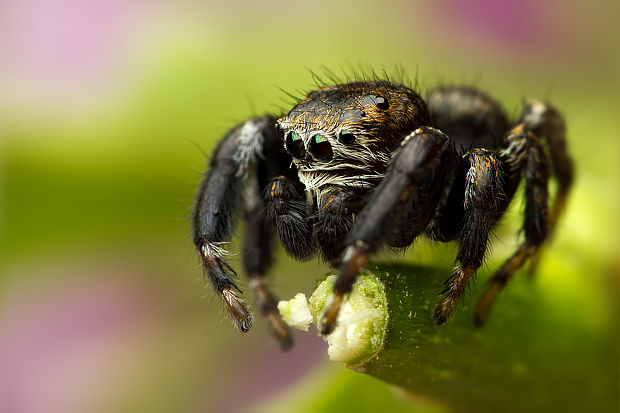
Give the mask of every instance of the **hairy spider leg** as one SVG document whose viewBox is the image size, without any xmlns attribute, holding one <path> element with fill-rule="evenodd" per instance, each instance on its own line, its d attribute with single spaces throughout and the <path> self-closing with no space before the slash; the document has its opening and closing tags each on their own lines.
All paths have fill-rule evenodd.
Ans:
<svg viewBox="0 0 620 413">
<path fill-rule="evenodd" d="M 279 342 L 282 349 L 287 350 L 291 348 L 293 344 L 292 334 L 288 326 L 282 319 L 277 309 L 277 299 L 269 290 L 265 276 L 271 264 L 271 250 L 272 228 L 269 224 L 270 220 L 262 190 L 265 185 L 262 181 L 272 174 L 265 174 L 261 167 L 262 160 L 259 160 L 258 177 L 254 184 L 248 187 L 245 194 L 246 207 L 245 211 L 246 229 L 243 248 L 243 264 L 249 278 L 249 286 L 254 295 L 255 301 L 260 311 L 267 321 L 271 333 Z M 269 163 L 263 166 L 268 167 Z"/>
<path fill-rule="evenodd" d="M 438 130 L 430 127 L 420 127 L 410 134 L 404 139 L 387 172 L 386 176 L 372 194 L 357 218 L 350 232 L 346 248 L 343 255 L 340 273 L 335 285 L 333 298 L 320 323 L 319 330 L 323 335 L 328 335 L 333 331 L 345 295 L 350 292 L 361 270 L 365 266 L 368 255 L 377 250 L 390 234 L 411 203 L 421 182 L 425 179 L 438 160 L 441 152 L 447 145 L 448 137 Z"/>
<path fill-rule="evenodd" d="M 448 192 L 456 178 L 458 161 L 460 157 L 451 139 L 441 152 L 437 163 L 429 172 L 428 177 L 419 184 L 409 207 L 399 220 L 391 233 L 385 241 L 388 246 L 394 248 L 406 248 L 412 245 L 420 234 L 426 232 L 437 210 L 445 205 Z"/>
<path fill-rule="evenodd" d="M 526 202 L 523 227 L 525 239 L 518 249 L 495 274 L 490 280 L 488 286 L 476 306 L 474 316 L 474 321 L 477 326 L 483 325 L 487 319 L 495 299 L 515 273 L 534 255 L 548 236 L 548 182 L 551 174 L 548 159 L 540 140 L 522 124 L 518 124 L 507 135 L 507 148 L 499 152 L 507 170 L 508 180 L 512 182 L 508 186 L 517 187 L 513 182 L 518 182 L 520 173 L 524 176 Z"/>
<path fill-rule="evenodd" d="M 471 150 L 465 154 L 464 158 L 469 166 L 465 178 L 465 191 L 464 204 L 465 214 L 459 237 L 459 248 L 457 256 L 459 264 L 445 284 L 445 288 L 441 293 L 445 295 L 438 305 L 433 315 L 433 319 L 439 325 L 445 323 L 453 311 L 471 279 L 482 264 L 486 253 L 489 236 L 499 216 L 500 201 L 505 197 L 503 185 L 503 176 L 502 163 L 497 154 L 489 150 L 479 148 Z"/>
<path fill-rule="evenodd" d="M 243 253 L 243 263 L 249 278 L 249 287 L 254 294 L 255 301 L 260 311 L 267 320 L 269 328 L 284 350 L 290 349 L 293 343 L 292 335 L 287 325 L 281 318 L 277 309 L 277 299 L 269 290 L 265 277 L 268 269 L 271 265 L 271 229 L 267 222 L 264 203 L 262 200 L 246 211 L 246 228 Z"/>
<path fill-rule="evenodd" d="M 262 190 L 275 174 L 287 168 L 290 161 L 283 152 L 280 138 L 276 132 L 274 119 L 270 115 L 246 121 L 229 131 L 214 151 L 209 170 L 202 182 L 196 200 L 193 217 L 194 241 L 202 260 L 207 278 L 222 301 L 236 326 L 243 332 L 248 332 L 253 323 L 253 317 L 241 296 L 241 291 L 234 280 L 236 273 L 226 262 L 224 258 L 228 253 L 223 245 L 229 241 L 236 222 L 236 212 L 242 205 L 245 210 L 244 218 L 247 224 L 244 246 L 243 263 L 249 278 L 249 286 L 254 293 L 262 313 L 266 315 L 270 328 L 279 340 L 283 348 L 289 348 L 292 343 L 291 333 L 277 311 L 275 299 L 266 286 L 264 276 L 271 263 L 271 254 L 269 240 L 269 230 L 265 223 L 266 219 Z"/>
<path fill-rule="evenodd" d="M 540 100 L 531 100 L 525 105 L 519 120 L 525 127 L 539 137 L 546 139 L 548 146 L 553 171 L 558 183 L 558 187 L 550 211 L 548 219 L 549 239 L 553 236 L 558 220 L 565 209 L 568 195 L 574 176 L 574 168 L 572 159 L 568 151 L 566 139 L 566 129 L 565 122 L 558 110 L 548 103 Z M 531 258 L 528 273 L 535 274 L 541 255 L 541 249 Z"/>
</svg>

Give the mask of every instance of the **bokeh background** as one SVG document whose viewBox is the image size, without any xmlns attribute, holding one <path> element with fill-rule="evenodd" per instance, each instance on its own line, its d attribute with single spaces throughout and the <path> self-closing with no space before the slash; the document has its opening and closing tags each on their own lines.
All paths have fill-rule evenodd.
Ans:
<svg viewBox="0 0 620 413">
<path fill-rule="evenodd" d="M 598 0 L 501 1 L 483 0 L 296 2 L 276 0 L 181 1 L 113 0 L 3 0 L 0 4 L 0 411 L 8 413 L 61 412 L 161 412 L 294 411 L 291 406 L 321 406 L 322 412 L 344 408 L 424 411 L 436 409 L 420 401 L 406 401 L 381 382 L 353 373 L 327 360 L 324 344 L 313 334 L 298 334 L 296 348 L 284 355 L 269 337 L 261 320 L 247 336 L 234 331 L 205 284 L 191 242 L 188 217 L 207 157 L 219 137 L 240 120 L 265 112 L 279 113 L 292 103 L 283 90 L 298 94 L 315 86 L 309 70 L 320 72 L 323 65 L 337 73 L 406 71 L 422 92 L 438 84 L 471 83 L 495 95 L 513 117 L 525 98 L 540 97 L 553 101 L 567 117 L 570 147 L 577 164 L 577 182 L 566 213 L 538 279 L 522 281 L 564 296 L 566 302 L 600 318 L 601 328 L 609 328 L 619 280 L 620 144 L 620 58 L 617 2 Z M 295 263 L 278 251 L 272 284 L 281 297 L 312 290 L 314 280 L 326 270 L 320 262 Z M 454 254 L 454 247 L 422 247 L 405 255 L 404 260 L 433 262 L 449 271 L 452 261 L 434 257 Z M 509 216 L 494 251 L 498 263 L 517 245 L 518 213 Z M 570 272 L 552 271 L 558 261 Z"/>
</svg>

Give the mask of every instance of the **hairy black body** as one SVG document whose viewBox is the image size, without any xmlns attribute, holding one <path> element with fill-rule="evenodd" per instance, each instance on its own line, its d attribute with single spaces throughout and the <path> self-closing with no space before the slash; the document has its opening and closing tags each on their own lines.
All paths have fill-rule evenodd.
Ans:
<svg viewBox="0 0 620 413">
<path fill-rule="evenodd" d="M 306 260 L 319 253 L 330 265 L 341 268 L 332 301 L 319 326 L 324 335 L 332 332 L 344 297 L 351 289 L 368 256 L 384 245 L 399 248 L 409 247 L 420 234 L 442 242 L 458 240 L 457 265 L 447 282 L 433 317 L 438 324 L 446 322 L 475 272 L 483 264 L 491 231 L 506 210 L 522 178 L 525 182 L 524 242 L 492 278 L 475 311 L 475 324 L 483 324 L 498 293 L 517 270 L 534 255 L 547 238 L 564 206 L 573 175 L 572 162 L 566 149 L 564 120 L 550 104 L 535 99 L 526 104 L 520 118 L 512 126 L 498 103 L 482 92 L 469 87 L 445 87 L 431 91 L 425 100 L 408 87 L 388 81 L 364 81 L 325 87 L 312 91 L 279 120 L 269 115 L 247 121 L 230 131 L 215 149 L 208 172 L 200 186 L 193 215 L 194 239 L 208 278 L 240 330 L 249 331 L 253 319 L 233 279 L 234 271 L 223 259 L 227 253 L 222 244 L 230 240 L 238 210 L 243 210 L 247 226 L 243 260 L 252 291 L 274 334 L 286 349 L 292 344 L 290 331 L 277 312 L 275 299 L 266 286 L 264 277 L 270 265 L 270 236 L 274 228 L 284 249 L 297 260 Z M 548 206 L 548 182 L 554 168 L 560 188 L 550 212 Z M 548 141 L 550 160 L 541 140 Z"/>
</svg>

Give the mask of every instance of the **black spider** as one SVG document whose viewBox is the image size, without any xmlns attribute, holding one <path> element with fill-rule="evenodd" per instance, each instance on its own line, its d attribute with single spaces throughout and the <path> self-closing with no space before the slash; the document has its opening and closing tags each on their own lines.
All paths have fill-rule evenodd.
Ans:
<svg viewBox="0 0 620 413">
<path fill-rule="evenodd" d="M 497 101 L 470 87 L 443 87 L 430 92 L 425 101 L 411 89 L 392 81 L 376 80 L 328 86 L 312 91 L 283 117 L 266 116 L 248 120 L 228 132 L 215 149 L 208 172 L 200 185 L 193 216 L 194 240 L 209 280 L 241 332 L 250 330 L 253 319 L 232 276 L 236 273 L 224 260 L 224 244 L 230 239 L 238 211 L 243 209 L 246 226 L 243 261 L 251 289 L 272 330 L 285 349 L 292 344 L 290 331 L 278 314 L 275 297 L 267 289 L 264 277 L 270 264 L 270 235 L 274 226 L 285 251 L 298 260 L 307 260 L 319 252 L 330 265 L 341 268 L 332 302 L 319 324 L 322 335 L 332 332 L 344 297 L 351 289 L 368 256 L 384 245 L 404 249 L 422 234 L 436 241 L 459 240 L 458 264 L 447 282 L 433 317 L 437 324 L 445 323 L 486 254 L 489 235 L 509 204 L 522 177 L 525 181 L 524 241 L 493 277 L 475 310 L 475 324 L 483 324 L 499 291 L 547 239 L 564 206 L 573 175 L 572 162 L 566 147 L 564 122 L 557 110 L 547 103 L 535 99 L 526 104 L 518 121 L 512 127 Z M 548 207 L 549 160 L 541 139 L 545 137 L 559 189 L 550 213 Z"/>
</svg>

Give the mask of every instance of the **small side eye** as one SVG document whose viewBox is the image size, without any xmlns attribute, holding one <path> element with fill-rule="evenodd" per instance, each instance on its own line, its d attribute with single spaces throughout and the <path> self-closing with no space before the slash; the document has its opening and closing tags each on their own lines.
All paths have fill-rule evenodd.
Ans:
<svg viewBox="0 0 620 413">
<path fill-rule="evenodd" d="M 320 160 L 327 161 L 333 158 L 333 151 L 331 145 L 326 137 L 322 135 L 318 134 L 312 138 L 309 149 L 314 157 Z"/>
<path fill-rule="evenodd" d="M 276 128 L 276 132 L 282 139 L 285 135 L 285 130 L 281 124 L 276 124 L 275 130 Z"/>
<path fill-rule="evenodd" d="M 355 136 L 352 132 L 348 131 L 341 131 L 338 136 L 339 141 L 343 144 L 345 145 L 349 145 L 355 142 Z"/>
<path fill-rule="evenodd" d="M 292 131 L 287 135 L 286 140 L 286 148 L 289 154 L 295 158 L 301 159 L 305 157 L 305 149 L 301 138 L 298 133 Z"/>
<path fill-rule="evenodd" d="M 386 110 L 389 109 L 389 105 L 388 100 L 381 96 L 377 96 L 375 102 L 376 106 L 380 109 L 382 110 Z"/>
</svg>

